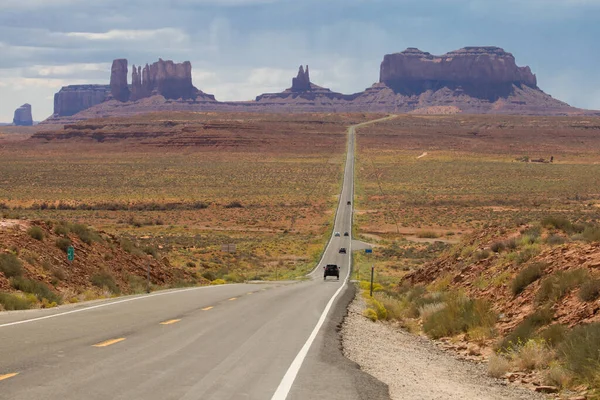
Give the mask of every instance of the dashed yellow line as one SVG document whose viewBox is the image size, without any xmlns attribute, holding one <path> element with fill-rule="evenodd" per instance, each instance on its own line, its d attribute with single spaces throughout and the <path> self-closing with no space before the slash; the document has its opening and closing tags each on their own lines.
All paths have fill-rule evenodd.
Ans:
<svg viewBox="0 0 600 400">
<path fill-rule="evenodd" d="M 203 308 L 202 311 L 206 311 L 210 310 L 214 308 L 213 306 L 208 306 L 210 307 Z"/>
<path fill-rule="evenodd" d="M 251 295 L 255 292 L 248 292 L 247 295 Z"/>
<path fill-rule="evenodd" d="M 169 325 L 174 324 L 181 321 L 181 319 L 174 319 L 166 321 L 159 323 L 162 325 Z"/>
<path fill-rule="evenodd" d="M 116 338 L 118 339 L 113 339 L 109 340 L 93 345 L 93 347 L 98 347 L 98 348 L 102 347 L 106 347 L 123 341 L 127 339 L 125 338 Z"/>
<path fill-rule="evenodd" d="M 228 300 L 230 301 L 234 301 L 238 299 L 235 297 L 233 297 Z"/>
<path fill-rule="evenodd" d="M 13 377 L 19 375 L 19 373 L 8 373 L 10 374 L 0 375 L 0 381 L 2 381 Z"/>
</svg>

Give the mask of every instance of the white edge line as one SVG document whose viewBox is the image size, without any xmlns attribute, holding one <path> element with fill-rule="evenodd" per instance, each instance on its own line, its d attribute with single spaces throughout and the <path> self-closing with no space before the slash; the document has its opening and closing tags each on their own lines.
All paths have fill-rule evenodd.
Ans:
<svg viewBox="0 0 600 400">
<path fill-rule="evenodd" d="M 24 320 L 7 323 L 0 325 L 0 328 L 34 322 L 58 317 L 67 315 L 91 310 L 128 302 L 146 299 L 159 296 L 181 293 L 189 291 L 221 287 L 230 287 L 240 284 L 233 284 L 229 285 L 221 285 L 205 286 L 172 291 L 161 292 L 144 296 L 130 298 L 112 302 L 106 303 L 70 311 Z"/>
<path fill-rule="evenodd" d="M 348 256 L 348 261 L 347 274 L 342 284 L 330 299 L 309 337 L 301 349 L 292 362 L 272 397 L 271 400 L 286 400 L 289 393 L 307 354 L 322 326 L 335 300 L 341 292 L 346 286 L 350 275 L 352 260 L 352 234 L 350 229 L 349 235 L 350 240 Z M 352 198 L 351 209 L 351 217 L 353 214 L 354 198 Z M 352 184 L 352 196 L 354 196 L 354 178 Z M 327 248 L 323 256 L 327 253 Z M 352 150 L 354 151 L 354 145 Z"/>
</svg>

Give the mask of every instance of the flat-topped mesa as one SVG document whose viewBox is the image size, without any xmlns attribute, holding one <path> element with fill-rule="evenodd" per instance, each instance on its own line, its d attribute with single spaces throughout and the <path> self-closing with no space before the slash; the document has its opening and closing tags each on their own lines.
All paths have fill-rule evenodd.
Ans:
<svg viewBox="0 0 600 400">
<path fill-rule="evenodd" d="M 54 117 L 66 117 L 74 115 L 82 111 L 105 101 L 111 96 L 111 89 L 110 85 L 70 85 L 61 88 L 59 92 L 54 95 Z"/>
<path fill-rule="evenodd" d="M 309 66 L 307 65 L 305 71 L 302 65 L 299 67 L 299 71 L 297 77 L 292 79 L 292 84 L 291 91 L 296 92 L 302 92 L 311 90 L 311 85 L 309 71 Z"/>
<path fill-rule="evenodd" d="M 159 58 L 159 61 L 149 65 L 147 63 L 143 69 L 134 65 L 132 75 L 132 95 L 131 100 L 137 100 L 154 95 L 161 95 L 167 99 L 196 99 L 200 91 L 192 85 L 191 62 L 175 63 L 170 60 L 165 61 Z"/>
<path fill-rule="evenodd" d="M 531 71 L 529 67 L 518 67 L 513 55 L 497 47 L 467 47 L 441 56 L 435 56 L 415 48 L 410 48 L 403 52 L 385 56 L 380 69 L 380 81 L 398 93 L 406 95 L 418 95 L 430 90 L 438 90 L 445 87 L 454 90 L 460 90 L 474 97 L 486 99 L 493 101 L 499 98 L 508 96 L 513 90 L 513 85 L 519 87 L 526 86 L 537 89 L 537 82 L 536 77 Z"/>
</svg>

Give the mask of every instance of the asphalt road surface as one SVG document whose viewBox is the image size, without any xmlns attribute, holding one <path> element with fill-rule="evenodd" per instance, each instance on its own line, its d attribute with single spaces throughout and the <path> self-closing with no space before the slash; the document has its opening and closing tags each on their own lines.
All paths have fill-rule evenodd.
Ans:
<svg viewBox="0 0 600 400">
<path fill-rule="evenodd" d="M 44 310 L 0 313 L 0 399 L 22 400 L 51 399 L 274 399 L 370 399 L 389 399 L 387 386 L 364 373 L 341 354 L 337 325 L 341 322 L 354 290 L 348 283 L 350 268 L 352 210 L 354 170 L 354 128 L 350 128 L 343 187 L 335 220 L 334 232 L 340 232 L 340 237 L 332 236 L 322 259 L 307 281 L 226 285 L 176 290 Z M 336 262 L 341 268 L 340 280 L 333 277 L 323 278 L 323 265 Z M 347 254 L 339 254 L 339 247 L 347 247 Z"/>
</svg>

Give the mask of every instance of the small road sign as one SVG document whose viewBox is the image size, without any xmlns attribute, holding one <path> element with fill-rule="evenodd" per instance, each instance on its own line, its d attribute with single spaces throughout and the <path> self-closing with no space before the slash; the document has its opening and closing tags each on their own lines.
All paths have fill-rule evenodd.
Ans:
<svg viewBox="0 0 600 400">
<path fill-rule="evenodd" d="M 73 246 L 69 246 L 67 250 L 68 261 L 72 262 L 74 259 L 74 248 Z"/>
<path fill-rule="evenodd" d="M 365 253 L 368 254 L 372 254 L 373 250 L 372 252 L 372 249 L 365 249 Z"/>
</svg>

